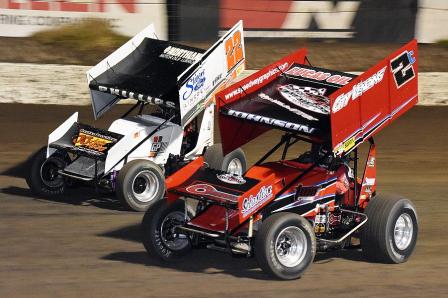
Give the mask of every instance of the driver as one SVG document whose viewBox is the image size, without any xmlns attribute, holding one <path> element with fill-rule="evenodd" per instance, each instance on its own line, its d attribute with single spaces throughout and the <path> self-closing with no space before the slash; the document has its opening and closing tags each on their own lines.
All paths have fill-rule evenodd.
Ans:
<svg viewBox="0 0 448 298">
<path fill-rule="evenodd" d="M 312 143 L 311 150 L 304 153 L 298 158 L 298 162 L 303 163 L 313 163 L 317 162 L 319 167 L 326 169 L 332 176 L 334 173 L 337 178 L 336 183 L 336 193 L 337 197 L 336 199 L 340 202 L 346 195 L 350 188 L 350 178 L 353 178 L 353 173 L 349 165 L 349 160 L 347 157 L 345 158 L 334 157 L 331 150 L 331 146 L 328 144 L 316 144 Z"/>
</svg>

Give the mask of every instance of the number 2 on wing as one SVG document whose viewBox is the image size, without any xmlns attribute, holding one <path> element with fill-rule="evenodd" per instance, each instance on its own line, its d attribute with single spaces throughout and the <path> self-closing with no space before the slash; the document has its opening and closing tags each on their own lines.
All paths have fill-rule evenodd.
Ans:
<svg viewBox="0 0 448 298">
<path fill-rule="evenodd" d="M 233 35 L 233 36 L 226 40 L 225 43 L 225 47 L 227 60 L 227 64 L 228 70 L 231 70 L 237 63 L 243 59 L 243 50 L 241 42 L 241 33 L 240 31 L 236 31 Z"/>
</svg>

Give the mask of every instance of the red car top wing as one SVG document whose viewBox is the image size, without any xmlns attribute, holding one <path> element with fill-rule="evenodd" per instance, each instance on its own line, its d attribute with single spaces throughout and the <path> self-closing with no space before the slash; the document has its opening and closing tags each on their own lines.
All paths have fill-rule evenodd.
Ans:
<svg viewBox="0 0 448 298">
<path fill-rule="evenodd" d="M 362 142 L 375 134 L 417 103 L 418 99 L 418 74 L 417 41 L 413 40 L 393 53 L 346 85 L 330 95 L 331 121 L 331 134 L 333 150 L 337 155 L 344 155 L 351 151 Z"/>
</svg>

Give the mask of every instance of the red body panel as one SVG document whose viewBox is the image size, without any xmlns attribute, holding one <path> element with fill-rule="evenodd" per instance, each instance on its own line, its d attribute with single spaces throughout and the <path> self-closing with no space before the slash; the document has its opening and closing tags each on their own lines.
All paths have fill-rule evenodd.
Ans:
<svg viewBox="0 0 448 298">
<path fill-rule="evenodd" d="M 165 183 L 167 191 L 168 190 L 177 186 L 185 182 L 191 175 L 193 173 L 203 166 L 204 162 L 204 160 L 202 156 L 201 156 L 191 162 L 173 174 L 166 178 Z M 180 196 L 168 191 L 168 195 L 167 197 L 169 201 L 172 201 L 178 198 Z"/>
<path fill-rule="evenodd" d="M 418 102 L 418 88 L 417 75 L 418 71 L 417 42 L 413 40 L 386 58 L 376 65 L 353 80 L 348 84 L 330 95 L 331 121 L 331 130 L 333 151 L 339 155 L 345 154 L 353 149 L 360 143 L 372 136 Z"/>
<path fill-rule="evenodd" d="M 366 208 L 369 201 L 373 194 L 376 190 L 376 148 L 374 144 L 371 144 L 368 156 L 366 163 L 364 174 L 362 180 L 362 182 L 358 204 L 361 208 Z"/>
<path fill-rule="evenodd" d="M 240 224 L 246 221 L 250 216 L 258 213 L 265 206 L 273 201 L 282 188 L 310 166 L 312 164 L 304 164 L 293 161 L 285 161 L 283 162 L 271 162 L 258 166 L 254 166 L 248 171 L 244 177 L 252 178 L 260 180 L 259 183 L 238 198 L 238 210 L 229 210 L 229 229 L 234 229 Z M 297 185 L 308 186 L 319 186 L 326 182 L 325 185 L 319 188 L 315 195 L 305 199 L 307 203 L 312 202 L 318 203 L 322 198 L 334 196 L 336 191 L 336 172 L 317 167 L 292 186 L 276 199 L 276 201 L 285 199 L 295 195 Z M 223 232 L 225 228 L 225 207 L 213 205 L 200 215 L 191 220 L 188 224 L 212 231 Z M 244 211 L 245 201 L 258 195 L 263 187 L 272 187 L 271 191 L 266 196 L 255 201 L 248 212 Z M 302 214 L 307 217 L 315 217 L 315 211 L 314 210 L 315 204 L 313 205 Z M 298 201 L 282 207 L 277 211 L 287 210 L 293 208 L 304 201 Z M 334 204 L 334 199 L 325 203 L 331 206 Z M 187 173 L 190 166 L 188 165 L 184 168 Z"/>
</svg>

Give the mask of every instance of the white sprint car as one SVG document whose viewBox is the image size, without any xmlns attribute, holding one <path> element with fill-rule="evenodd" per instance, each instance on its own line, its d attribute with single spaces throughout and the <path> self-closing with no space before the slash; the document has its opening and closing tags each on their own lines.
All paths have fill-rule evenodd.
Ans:
<svg viewBox="0 0 448 298">
<path fill-rule="evenodd" d="M 157 39 L 153 25 L 149 26 L 87 72 L 87 76 L 95 119 L 101 116 L 121 99 L 135 100 L 135 104 L 122 118 L 115 120 L 107 130 L 95 128 L 78 122 L 78 113 L 74 114 L 48 136 L 48 144 L 33 156 L 27 182 L 32 191 L 39 196 L 50 196 L 62 194 L 70 182 L 76 180 L 112 189 L 127 207 L 137 211 L 143 211 L 165 195 L 165 176 L 170 175 L 199 156 L 204 155 L 205 160 L 212 168 L 240 175 L 246 170 L 245 154 L 240 148 L 223 157 L 220 144 L 214 144 L 214 95 L 245 69 L 245 57 L 242 22 L 240 21 L 207 51 L 200 49 Z"/>
</svg>

